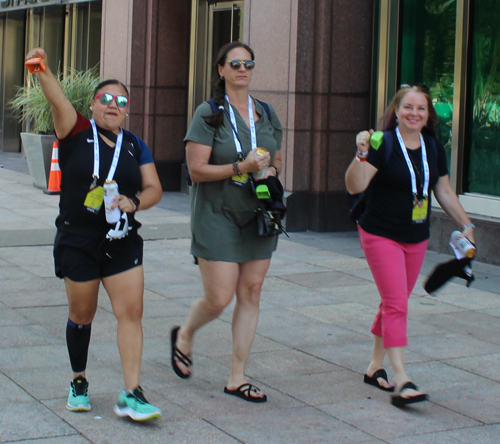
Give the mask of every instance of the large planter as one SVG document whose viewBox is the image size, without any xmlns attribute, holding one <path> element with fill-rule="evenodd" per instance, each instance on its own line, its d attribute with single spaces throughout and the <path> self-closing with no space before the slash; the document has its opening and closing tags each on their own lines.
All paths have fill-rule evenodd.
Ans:
<svg viewBox="0 0 500 444">
<path fill-rule="evenodd" d="M 35 187 L 45 190 L 47 189 L 51 166 L 53 142 L 57 141 L 56 137 L 52 135 L 42 135 L 27 133 L 21 133 L 22 144 L 24 153 L 25 153 L 30 173 Z"/>
</svg>

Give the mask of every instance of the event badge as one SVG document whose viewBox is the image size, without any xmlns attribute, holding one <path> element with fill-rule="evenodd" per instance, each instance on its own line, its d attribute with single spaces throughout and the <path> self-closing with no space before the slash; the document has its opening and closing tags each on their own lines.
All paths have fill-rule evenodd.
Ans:
<svg viewBox="0 0 500 444">
<path fill-rule="evenodd" d="M 413 223 L 422 223 L 426 221 L 428 212 L 428 199 L 426 198 L 420 200 L 416 198 L 415 199 L 413 205 L 412 215 L 412 219 Z"/>
<path fill-rule="evenodd" d="M 102 206 L 104 199 L 104 189 L 102 186 L 98 186 L 92 185 L 88 193 L 84 202 L 84 207 L 92 213 L 97 214 Z"/>
<path fill-rule="evenodd" d="M 240 187 L 245 187 L 248 183 L 249 178 L 249 174 L 247 173 L 243 173 L 242 172 L 241 177 L 237 175 L 232 176 L 230 182 L 233 185 Z"/>
</svg>

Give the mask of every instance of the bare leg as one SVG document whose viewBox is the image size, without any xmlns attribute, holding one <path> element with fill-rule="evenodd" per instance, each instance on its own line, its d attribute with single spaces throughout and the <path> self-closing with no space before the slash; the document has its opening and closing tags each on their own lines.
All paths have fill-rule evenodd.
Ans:
<svg viewBox="0 0 500 444">
<path fill-rule="evenodd" d="M 95 280 L 84 282 L 76 282 L 66 278 L 64 278 L 65 283 L 69 309 L 69 319 L 76 324 L 86 325 L 90 324 L 93 320 L 97 309 L 98 295 L 100 280 Z M 79 373 L 73 373 L 73 379 L 74 379 L 80 376 L 86 377 L 86 372 L 84 371 Z"/>
<path fill-rule="evenodd" d="M 400 392 L 402 385 L 411 380 L 410 379 L 405 370 L 404 363 L 404 347 L 396 347 L 394 348 L 387 348 L 387 354 L 391 363 L 393 370 L 395 374 L 396 386 L 396 392 Z M 406 398 L 413 397 L 423 393 L 410 389 L 406 389 L 401 397 Z"/>
<path fill-rule="evenodd" d="M 110 299 L 118 324 L 117 339 L 122 365 L 125 385 L 125 389 L 132 390 L 139 386 L 143 343 L 142 317 L 143 311 L 143 302 L 144 282 L 143 267 L 139 266 L 109 277 L 101 279 Z"/>
<path fill-rule="evenodd" d="M 270 259 L 268 260 L 257 260 L 244 263 L 240 265 L 240 275 L 237 290 L 237 299 L 233 314 L 232 326 L 233 340 L 233 350 L 231 374 L 228 383 L 227 388 L 233 390 L 247 382 L 245 378 L 245 370 L 255 335 L 259 317 L 259 305 L 262 285 L 270 264 Z M 256 396 L 263 397 L 262 393 L 256 394 L 252 391 L 250 396 Z"/>
<path fill-rule="evenodd" d="M 373 377 L 373 374 L 380 369 L 383 369 L 383 364 L 384 358 L 387 352 L 383 345 L 383 339 L 379 336 L 373 334 L 374 342 L 372 352 L 372 356 L 371 361 L 366 373 L 368 376 Z M 389 388 L 394 386 L 394 384 L 389 383 L 382 378 L 378 378 L 377 380 L 382 387 Z"/>
<path fill-rule="evenodd" d="M 176 347 L 187 356 L 191 351 L 195 332 L 206 324 L 217 318 L 223 311 L 231 301 L 236 291 L 239 274 L 239 264 L 235 263 L 213 261 L 209 261 L 199 258 L 199 266 L 204 288 L 204 296 L 196 301 L 193 305 L 188 316 L 185 326 L 179 330 Z M 176 363 L 184 374 L 189 374 L 191 370 L 185 367 L 181 362 L 176 359 Z"/>
</svg>

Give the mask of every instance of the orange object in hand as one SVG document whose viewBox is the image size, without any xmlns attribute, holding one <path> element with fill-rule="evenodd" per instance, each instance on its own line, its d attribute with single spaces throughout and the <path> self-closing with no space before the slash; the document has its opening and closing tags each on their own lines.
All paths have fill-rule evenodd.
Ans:
<svg viewBox="0 0 500 444">
<path fill-rule="evenodd" d="M 45 70 L 45 65 L 40 57 L 37 57 L 29 59 L 25 62 L 25 65 L 29 71 L 31 73 L 44 72 Z"/>
</svg>

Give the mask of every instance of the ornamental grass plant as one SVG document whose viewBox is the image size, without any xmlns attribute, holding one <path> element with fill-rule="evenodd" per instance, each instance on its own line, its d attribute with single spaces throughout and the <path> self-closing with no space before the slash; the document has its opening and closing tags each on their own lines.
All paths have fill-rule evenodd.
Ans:
<svg viewBox="0 0 500 444">
<path fill-rule="evenodd" d="M 31 133 L 42 134 L 53 134 L 54 128 L 50 104 L 43 94 L 39 81 L 35 76 L 32 76 L 32 83 L 30 87 L 19 87 L 14 98 L 8 104 L 13 108 L 20 122 L 29 124 Z M 93 97 L 94 90 L 100 82 L 99 70 L 97 66 L 89 70 L 85 71 L 70 70 L 69 74 L 64 79 L 60 71 L 56 76 L 61 86 L 64 93 L 77 112 L 88 118 L 92 117 L 89 107 Z"/>
</svg>

